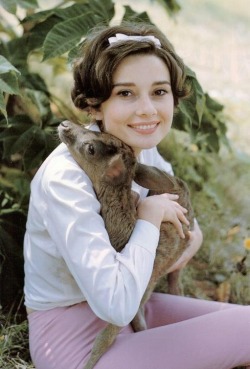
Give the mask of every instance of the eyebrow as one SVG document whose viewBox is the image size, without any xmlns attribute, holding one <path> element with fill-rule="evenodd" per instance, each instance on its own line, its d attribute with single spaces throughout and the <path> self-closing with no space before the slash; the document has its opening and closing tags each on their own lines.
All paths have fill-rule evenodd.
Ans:
<svg viewBox="0 0 250 369">
<path fill-rule="evenodd" d="M 112 85 L 113 89 L 114 87 L 125 86 L 135 86 L 136 84 L 132 82 L 119 82 Z M 171 85 L 171 83 L 169 81 L 165 80 L 163 81 L 156 81 L 152 84 L 155 85 L 162 85 L 166 84 Z"/>
</svg>

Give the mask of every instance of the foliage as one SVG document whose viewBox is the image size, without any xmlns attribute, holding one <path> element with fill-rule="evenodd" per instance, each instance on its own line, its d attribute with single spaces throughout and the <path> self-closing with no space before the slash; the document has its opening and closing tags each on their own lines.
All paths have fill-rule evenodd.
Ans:
<svg viewBox="0 0 250 369">
<path fill-rule="evenodd" d="M 16 321 L 0 314 L 0 350 L 1 354 L 0 359 L 0 367 L 6 369 L 20 368 L 25 369 L 31 369 L 35 368 L 30 364 L 30 358 L 28 346 L 28 332 L 27 321 L 21 322 Z"/>
<path fill-rule="evenodd" d="M 187 181 L 190 189 L 194 211 L 203 232 L 204 241 L 202 247 L 184 270 L 183 275 L 184 295 L 198 298 L 209 299 L 246 305 L 250 305 L 250 248 L 249 227 L 250 211 L 247 201 L 249 197 L 249 188 L 250 174 L 249 169 L 250 157 L 244 154 L 239 155 L 229 152 L 218 155 L 212 152 L 209 156 L 204 150 L 198 150 L 196 146 L 192 144 L 187 134 L 173 129 L 159 147 L 161 154 L 172 163 L 175 174 Z"/>
<path fill-rule="evenodd" d="M 7 310 L 14 301 L 20 302 L 22 295 L 22 282 L 23 276 L 22 247 L 29 196 L 29 185 L 35 171 L 57 144 L 55 131 L 59 121 L 66 118 L 76 120 L 82 119 L 68 106 L 63 97 L 52 91 L 53 80 L 48 84 L 42 71 L 48 67 L 52 70 L 52 79 L 67 73 L 68 63 L 74 58 L 88 31 L 97 24 L 110 24 L 115 14 L 115 4 L 110 0 L 87 0 L 63 1 L 58 5 L 45 10 L 39 9 L 37 0 L 0 0 L 7 13 L 0 13 L 1 22 L 0 65 L 0 151 L 2 159 L 0 170 L 0 256 L 1 288 L 0 302 Z M 182 101 L 174 119 L 174 125 L 177 129 L 188 133 L 192 141 L 199 149 L 218 152 L 222 142 L 226 143 L 226 129 L 222 114 L 223 107 L 215 101 L 203 91 L 194 73 L 187 66 L 188 82 L 192 85 L 193 93 L 190 98 Z M 150 15 L 145 12 L 138 14 L 126 5 L 123 19 L 136 19 L 150 22 Z M 180 7 L 176 0 L 158 0 L 165 11 L 172 15 L 179 11 Z M 9 14 L 20 23 L 21 35 L 9 23 Z M 26 15 L 19 20 L 20 7 Z M 35 64 L 40 66 L 34 71 Z"/>
</svg>

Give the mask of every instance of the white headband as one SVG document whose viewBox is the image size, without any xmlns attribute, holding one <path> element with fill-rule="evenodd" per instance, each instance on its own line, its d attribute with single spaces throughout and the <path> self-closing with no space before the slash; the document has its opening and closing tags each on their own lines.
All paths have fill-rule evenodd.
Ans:
<svg viewBox="0 0 250 369">
<path fill-rule="evenodd" d="M 123 34 L 117 33 L 115 37 L 112 37 L 108 38 L 109 43 L 110 45 L 117 42 L 124 41 L 134 40 L 135 41 L 141 42 L 149 40 L 153 42 L 156 46 L 160 48 L 161 46 L 159 39 L 154 36 L 150 35 L 142 36 L 130 36 Z"/>
</svg>

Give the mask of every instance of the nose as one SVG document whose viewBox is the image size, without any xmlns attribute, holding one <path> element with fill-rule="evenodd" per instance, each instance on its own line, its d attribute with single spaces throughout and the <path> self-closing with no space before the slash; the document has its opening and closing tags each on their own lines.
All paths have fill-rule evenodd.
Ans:
<svg viewBox="0 0 250 369">
<path fill-rule="evenodd" d="M 146 95 L 142 96 L 140 96 L 137 101 L 137 105 L 136 114 L 139 116 L 150 116 L 155 115 L 157 114 L 157 110 L 155 105 L 150 96 Z"/>
</svg>

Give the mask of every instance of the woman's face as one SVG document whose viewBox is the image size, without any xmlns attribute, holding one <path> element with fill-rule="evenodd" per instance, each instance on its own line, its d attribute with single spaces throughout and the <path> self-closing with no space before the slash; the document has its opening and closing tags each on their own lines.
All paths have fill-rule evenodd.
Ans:
<svg viewBox="0 0 250 369">
<path fill-rule="evenodd" d="M 101 104 L 100 110 L 96 112 L 96 119 L 102 121 L 104 126 L 105 131 L 117 137 L 134 149 L 137 156 L 142 149 L 148 149 L 157 145 L 170 130 L 173 118 L 174 104 L 169 70 L 163 60 L 154 55 L 144 55 L 132 55 L 127 57 L 120 63 L 113 76 L 113 87 L 111 95 L 108 99 Z"/>
</svg>

